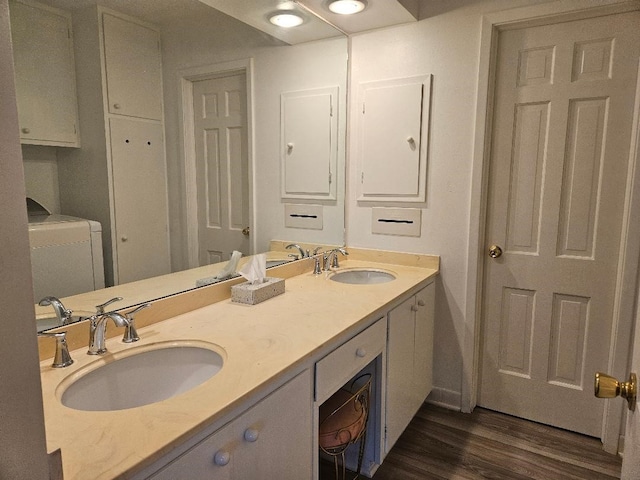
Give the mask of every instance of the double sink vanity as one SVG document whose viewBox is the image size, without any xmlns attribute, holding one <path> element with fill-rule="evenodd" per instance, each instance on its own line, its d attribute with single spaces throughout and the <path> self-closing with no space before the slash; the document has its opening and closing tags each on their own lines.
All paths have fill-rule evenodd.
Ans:
<svg viewBox="0 0 640 480">
<path fill-rule="evenodd" d="M 349 248 L 349 257 L 342 258 L 338 270 L 314 274 L 314 258 L 306 258 L 269 269 L 268 276 L 285 278 L 285 293 L 255 305 L 238 304 L 230 300 L 230 288 L 244 279 L 233 279 L 154 301 L 136 317 L 140 341 L 128 344 L 121 341 L 122 329 L 109 325 L 106 355 L 86 356 L 86 322 L 59 328 L 67 331 L 73 364 L 64 368 L 52 368 L 49 341 L 41 339 L 41 372 L 48 452 L 60 449 L 64 479 L 152 478 L 157 479 L 309 479 L 318 477 L 318 414 L 320 405 L 362 371 L 373 373 L 372 405 L 363 473 L 372 475 L 431 390 L 435 279 L 439 271 L 439 257 Z"/>
</svg>

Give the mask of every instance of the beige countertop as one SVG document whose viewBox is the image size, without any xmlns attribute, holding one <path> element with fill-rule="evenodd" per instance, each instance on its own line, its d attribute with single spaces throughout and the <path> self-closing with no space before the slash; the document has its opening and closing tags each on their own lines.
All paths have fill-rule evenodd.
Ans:
<svg viewBox="0 0 640 480">
<path fill-rule="evenodd" d="M 229 298 L 139 329 L 141 340 L 133 344 L 122 344 L 119 336 L 107 340 L 108 354 L 98 358 L 86 354 L 86 346 L 70 352 L 76 363 L 67 368 L 53 369 L 49 358 L 41 362 L 41 371 L 48 450 L 61 449 L 65 480 L 126 478 L 155 461 L 201 430 L 226 420 L 254 396 L 305 368 L 378 318 L 391 306 L 428 283 L 438 272 L 437 256 L 431 267 L 416 267 L 415 257 L 404 265 L 357 260 L 358 254 L 352 259 L 343 262 L 340 270 L 357 267 L 374 267 L 394 273 L 397 278 L 392 282 L 373 285 L 351 285 L 329 281 L 326 273 L 316 276 L 309 271 L 286 279 L 286 293 L 254 306 L 233 303 Z M 131 409 L 116 411 L 89 412 L 70 409 L 60 404 L 61 383 L 92 362 L 108 363 L 121 352 L 151 344 L 174 340 L 198 340 L 216 344 L 225 359 L 223 369 L 209 380 L 187 392 L 161 402 Z M 109 324 L 109 329 L 121 331 Z"/>
</svg>

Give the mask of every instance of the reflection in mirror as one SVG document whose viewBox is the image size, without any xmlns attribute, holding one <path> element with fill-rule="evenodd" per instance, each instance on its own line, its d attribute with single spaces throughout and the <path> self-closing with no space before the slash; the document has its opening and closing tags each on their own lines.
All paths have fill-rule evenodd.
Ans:
<svg viewBox="0 0 640 480">
<path fill-rule="evenodd" d="M 344 242 L 344 164 L 346 109 L 347 39 L 333 31 L 329 38 L 290 45 L 196 0 L 152 0 L 101 0 L 102 11 L 90 0 L 46 0 L 45 13 L 66 13 L 72 23 L 78 106 L 79 146 L 22 138 L 27 194 L 51 213 L 99 222 L 101 235 L 89 237 L 84 257 L 91 269 L 103 268 L 106 290 L 93 275 L 84 284 L 85 293 L 77 295 L 62 290 L 62 270 L 45 266 L 39 269 L 56 279 L 36 295 L 35 303 L 45 296 L 57 296 L 77 315 L 95 313 L 95 306 L 117 295 L 125 298 L 112 307 L 116 310 L 196 287 L 196 280 L 212 276 L 223 268 L 235 249 L 246 255 L 269 250 L 273 238 L 318 245 L 340 245 Z M 305 178 L 331 184 L 330 193 L 302 191 L 283 199 L 280 176 L 286 157 L 281 110 L 282 94 L 329 89 L 337 91 L 334 97 L 323 99 L 336 123 L 337 136 L 328 147 L 336 161 L 304 172 Z M 74 241 L 53 241 L 62 250 L 37 252 L 48 260 L 63 258 L 66 266 L 77 266 L 79 260 L 73 259 Z M 284 218 L 286 210 L 319 212 L 313 225 L 309 225 Z M 198 248 L 210 240 L 201 232 L 228 229 L 231 241 L 215 239 L 212 247 Z M 22 131 L 25 89 L 18 74 L 18 95 Z M 14 53 L 17 72 L 25 65 L 24 51 L 17 47 Z M 35 306 L 38 318 L 51 318 L 54 312 L 51 307 Z M 269 261 L 280 262 L 291 260 L 284 251 L 269 256 Z M 33 23 L 28 25 L 22 37 L 34 41 Z M 239 112 L 245 116 L 236 124 L 224 123 Z M 305 22 L 320 22 L 307 13 Z M 225 152 L 237 154 L 226 163 Z M 156 55 L 135 56 L 156 49 Z M 104 256 L 96 255 L 94 248 L 101 248 Z M 44 27 L 39 34 L 54 34 Z M 326 132 L 311 130 L 317 137 Z M 14 11 L 19 1 L 10 4 Z"/>
</svg>

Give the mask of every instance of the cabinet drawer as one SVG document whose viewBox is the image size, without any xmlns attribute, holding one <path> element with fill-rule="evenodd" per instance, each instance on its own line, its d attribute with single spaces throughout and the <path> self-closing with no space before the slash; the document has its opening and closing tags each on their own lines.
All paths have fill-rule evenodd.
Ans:
<svg viewBox="0 0 640 480">
<path fill-rule="evenodd" d="M 381 319 L 352 339 L 345 343 L 316 363 L 316 402 L 322 403 L 341 387 L 358 372 L 375 358 L 384 350 L 386 341 L 386 319 Z"/>
<path fill-rule="evenodd" d="M 306 370 L 231 422 L 205 439 L 151 477 L 154 480 L 192 480 L 217 479 L 242 480 L 265 479 L 291 480 L 312 477 L 312 443 L 311 373 Z"/>
</svg>

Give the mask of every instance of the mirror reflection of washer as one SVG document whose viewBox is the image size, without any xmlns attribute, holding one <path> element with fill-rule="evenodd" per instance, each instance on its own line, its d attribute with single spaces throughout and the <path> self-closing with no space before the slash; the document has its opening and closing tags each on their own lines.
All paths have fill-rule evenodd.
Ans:
<svg viewBox="0 0 640 480">
<path fill-rule="evenodd" d="M 102 230 L 100 222 L 64 215 L 54 214 L 50 215 L 46 210 L 29 208 L 29 238 L 31 254 L 34 294 L 34 303 L 47 296 L 54 296 L 60 298 L 86 292 L 105 288 L 102 248 Z"/>
</svg>

